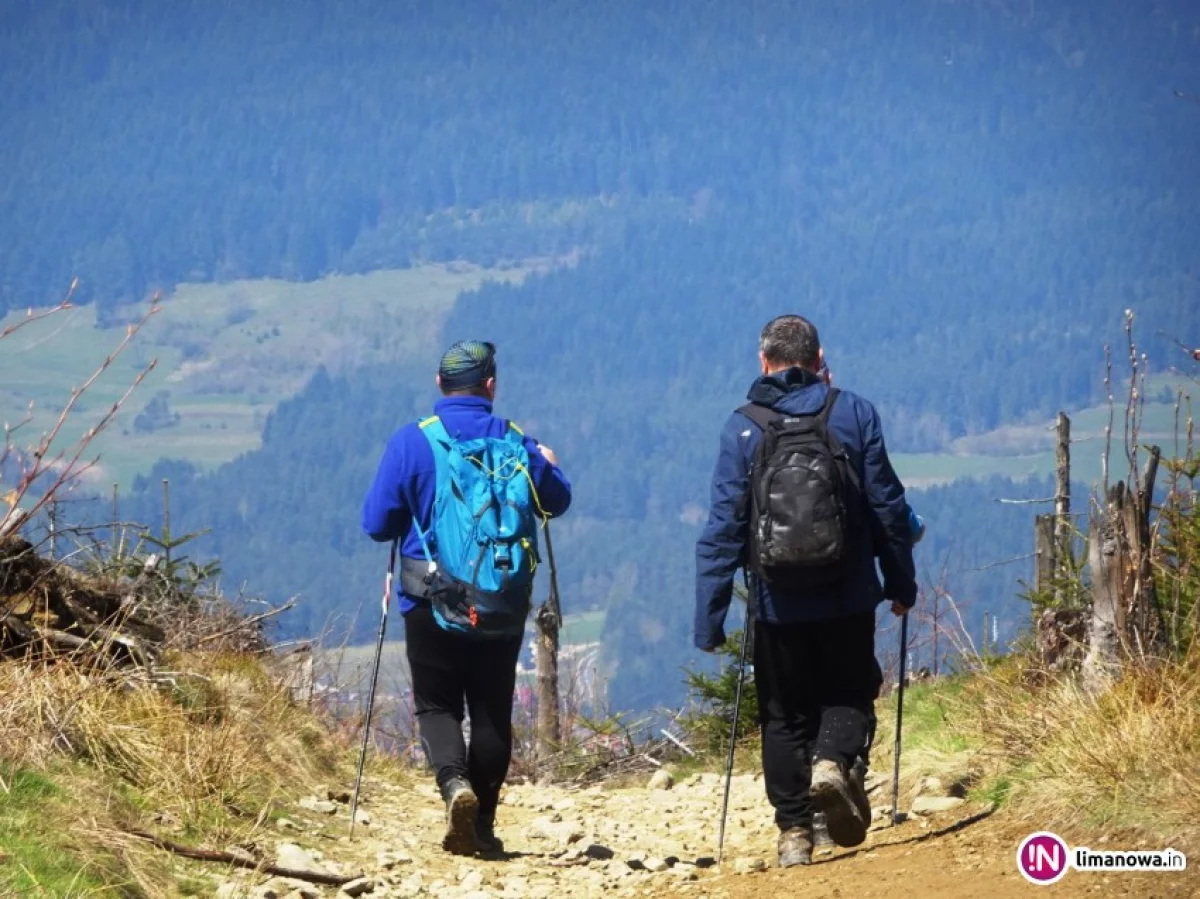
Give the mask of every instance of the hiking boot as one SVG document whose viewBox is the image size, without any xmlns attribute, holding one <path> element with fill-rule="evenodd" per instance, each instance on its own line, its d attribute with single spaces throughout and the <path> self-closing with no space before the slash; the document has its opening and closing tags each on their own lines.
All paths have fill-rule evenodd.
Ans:
<svg viewBox="0 0 1200 899">
<path fill-rule="evenodd" d="M 851 798 L 858 811 L 859 815 L 864 823 L 864 827 L 868 827 L 872 819 L 872 810 L 865 786 L 865 778 L 867 770 L 866 763 L 859 759 L 851 769 L 847 779 L 850 789 Z"/>
<path fill-rule="evenodd" d="M 504 844 L 495 834 L 493 825 L 481 822 L 476 825 L 476 841 L 480 852 L 487 854 L 502 854 L 504 850 Z"/>
<path fill-rule="evenodd" d="M 862 810 L 867 799 L 859 783 L 857 791 L 852 785 L 858 783 L 856 778 L 847 776 L 840 764 L 831 760 L 821 759 L 812 766 L 811 795 L 816 811 L 824 812 L 829 835 L 836 844 L 843 847 L 857 846 L 864 841 L 870 818 L 869 805 L 865 814 Z M 856 793 L 861 794 L 861 803 Z"/>
<path fill-rule="evenodd" d="M 827 848 L 836 845 L 829 833 L 827 825 L 825 813 L 819 811 L 814 813 L 813 818 L 813 843 L 814 849 Z"/>
<path fill-rule="evenodd" d="M 460 855 L 472 855 L 478 847 L 475 833 L 478 805 L 478 800 L 469 783 L 463 778 L 452 778 L 441 791 L 446 803 L 446 831 L 442 841 L 442 848 L 448 852 Z"/>
<path fill-rule="evenodd" d="M 777 843 L 779 867 L 784 868 L 800 865 L 807 865 L 811 863 L 813 847 L 812 835 L 804 829 L 799 827 L 794 827 L 780 833 Z"/>
</svg>

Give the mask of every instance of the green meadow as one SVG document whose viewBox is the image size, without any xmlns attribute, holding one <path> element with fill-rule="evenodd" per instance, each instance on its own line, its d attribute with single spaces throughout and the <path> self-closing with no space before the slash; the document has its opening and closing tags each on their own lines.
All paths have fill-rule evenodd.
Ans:
<svg viewBox="0 0 1200 899">
<path fill-rule="evenodd" d="M 212 284 L 182 284 L 161 300 L 159 310 L 124 351 L 84 393 L 54 445 L 67 453 L 153 362 L 154 368 L 127 401 L 115 423 L 95 440 L 87 457 L 100 456 L 100 462 L 87 476 L 94 485 L 128 484 L 163 457 L 186 459 L 202 467 L 212 468 L 258 446 L 265 417 L 277 403 L 295 394 L 321 365 L 336 373 L 363 364 L 398 361 L 429 350 L 459 295 L 489 280 L 520 281 L 540 263 L 496 270 L 455 263 L 353 275 L 335 275 L 309 284 L 270 279 Z M 124 338 L 128 324 L 144 314 L 149 306 L 127 308 L 128 322 L 98 328 L 95 305 L 69 309 L 32 323 L 0 341 L 0 411 L 10 426 L 29 419 L 13 437 L 17 447 L 29 447 L 52 426 L 74 388 L 83 385 Z M 150 401 L 164 393 L 165 414 L 138 427 L 137 417 Z M 18 322 L 26 313 L 15 313 L 0 321 L 0 330 Z"/>
</svg>

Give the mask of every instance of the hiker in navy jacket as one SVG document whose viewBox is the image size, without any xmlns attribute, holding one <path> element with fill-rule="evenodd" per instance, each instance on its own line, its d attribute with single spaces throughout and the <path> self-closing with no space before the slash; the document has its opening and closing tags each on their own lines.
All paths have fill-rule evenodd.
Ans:
<svg viewBox="0 0 1200 899">
<path fill-rule="evenodd" d="M 752 578 L 753 660 L 761 729 L 764 777 L 768 799 L 777 812 L 780 865 L 805 864 L 811 859 L 814 798 L 825 815 L 831 837 L 844 846 L 863 840 L 871 814 L 860 777 L 851 772 L 856 759 L 864 756 L 873 732 L 873 705 L 882 681 L 874 650 L 875 608 L 884 600 L 898 616 L 913 606 L 917 595 L 909 514 L 903 487 L 888 458 L 879 417 L 870 401 L 842 390 L 829 412 L 828 429 L 844 448 L 861 485 L 861 526 L 851 544 L 851 555 L 839 581 L 817 586 L 798 577 L 781 586 Z M 710 516 L 698 543 L 694 643 L 707 652 L 725 643 L 724 623 L 731 601 L 735 572 L 749 562 L 747 491 L 752 463 L 763 429 L 746 414 L 735 410 L 723 428 L 712 484 Z M 816 327 L 802 317 L 789 315 L 771 320 L 762 331 L 759 356 L 762 374 L 749 389 L 749 402 L 795 417 L 821 413 L 830 389 Z"/>
<path fill-rule="evenodd" d="M 416 422 L 399 429 L 388 442 L 362 511 L 363 530 L 376 541 L 402 540 L 398 598 L 405 625 L 407 657 L 420 736 L 447 808 L 447 828 L 442 847 L 458 854 L 501 851 L 502 845 L 493 832 L 500 790 L 511 760 L 512 736 L 511 721 L 516 670 L 523 637 L 473 641 L 439 627 L 428 602 L 421 594 L 421 580 L 408 575 L 415 565 L 427 570 L 418 528 L 427 535 L 432 531 L 436 476 L 433 449 Z M 514 424 L 493 414 L 496 366 L 494 344 L 465 340 L 455 344 L 443 355 L 436 380 L 443 394 L 433 410 L 454 440 L 504 436 Z M 552 451 L 524 433 L 521 438 L 529 457 L 529 473 L 542 510 L 552 518 L 566 513 L 571 501 L 571 486 Z M 464 700 L 472 722 L 469 747 L 462 734 Z"/>
</svg>

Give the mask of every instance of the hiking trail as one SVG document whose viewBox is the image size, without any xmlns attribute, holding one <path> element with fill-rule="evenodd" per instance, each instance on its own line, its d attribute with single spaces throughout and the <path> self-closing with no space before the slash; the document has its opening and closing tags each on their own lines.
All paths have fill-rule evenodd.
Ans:
<svg viewBox="0 0 1200 899">
<path fill-rule="evenodd" d="M 360 895 L 383 899 L 430 896 L 451 899 L 556 899 L 560 897 L 687 897 L 691 899 L 763 899 L 779 897 L 891 897 L 899 891 L 924 897 L 1028 897 L 1037 891 L 1016 869 L 1014 858 L 1020 839 L 1041 826 L 967 802 L 892 826 L 881 808 L 891 801 L 887 778 L 868 781 L 877 813 L 866 842 L 855 849 L 817 849 L 813 865 L 784 869 L 775 868 L 775 830 L 760 775 L 738 775 L 733 780 L 723 865 L 714 864 L 723 779 L 709 772 L 688 777 L 669 789 L 509 785 L 504 792 L 496 831 L 506 845 L 504 858 L 462 858 L 442 852 L 443 805 L 430 778 L 415 778 L 411 787 L 367 776 L 359 811 L 370 820 L 348 840 L 348 805 L 319 797 L 303 803 L 321 810 L 299 809 L 279 826 L 277 853 L 345 875 L 362 872 L 369 883 L 352 883 L 344 891 L 254 876 L 252 872 L 228 872 L 217 896 L 292 899 Z M 1200 897 L 1193 873 L 1087 874 L 1072 871 L 1048 892 L 1060 896 Z M 1135 848 L 1114 834 L 1111 847 Z"/>
</svg>

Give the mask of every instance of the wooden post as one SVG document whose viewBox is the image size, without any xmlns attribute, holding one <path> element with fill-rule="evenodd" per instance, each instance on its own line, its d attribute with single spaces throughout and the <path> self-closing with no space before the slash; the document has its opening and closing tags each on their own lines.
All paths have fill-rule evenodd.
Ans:
<svg viewBox="0 0 1200 899">
<path fill-rule="evenodd" d="M 1094 694 L 1104 690 L 1119 670 L 1121 642 L 1125 622 L 1123 596 L 1124 567 L 1120 531 L 1126 497 L 1125 485 L 1123 481 L 1108 490 L 1105 506 L 1094 514 L 1089 526 L 1088 559 L 1092 584 L 1092 611 L 1088 626 L 1088 651 L 1083 663 L 1083 682 L 1086 690 Z"/>
<path fill-rule="evenodd" d="M 982 654 L 986 656 L 988 652 L 988 613 L 985 609 L 983 613 L 982 639 L 981 643 L 982 649 Z"/>
<path fill-rule="evenodd" d="M 537 683 L 537 757 L 540 763 L 552 756 L 561 747 L 561 728 L 558 666 L 561 620 L 561 610 L 559 598 L 556 567 L 553 560 L 553 551 L 548 525 L 544 530 L 550 563 L 550 586 L 548 598 L 539 608 L 536 617 L 538 636 L 536 643 Z"/>
<path fill-rule="evenodd" d="M 1057 515 L 1043 514 L 1035 517 L 1035 591 L 1044 598 L 1053 588 L 1057 571 L 1056 537 Z M 1054 598 L 1057 607 L 1059 598 L 1056 591 Z"/>
<path fill-rule="evenodd" d="M 1166 654 L 1168 644 L 1165 621 L 1159 604 L 1154 578 L 1152 561 L 1153 541 L 1150 529 L 1150 514 L 1152 509 L 1154 488 L 1161 456 L 1161 448 L 1153 445 L 1136 502 L 1129 503 L 1132 521 L 1127 519 L 1127 539 L 1130 547 L 1135 579 L 1130 598 L 1134 611 L 1133 622 L 1136 644 L 1143 655 L 1147 653 L 1161 657 Z"/>
<path fill-rule="evenodd" d="M 1056 481 L 1054 540 L 1055 605 L 1060 608 L 1066 603 L 1066 585 L 1072 571 L 1070 471 L 1070 420 L 1064 412 L 1059 411 L 1057 423 Z"/>
</svg>

